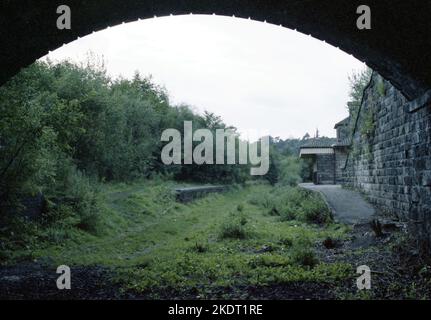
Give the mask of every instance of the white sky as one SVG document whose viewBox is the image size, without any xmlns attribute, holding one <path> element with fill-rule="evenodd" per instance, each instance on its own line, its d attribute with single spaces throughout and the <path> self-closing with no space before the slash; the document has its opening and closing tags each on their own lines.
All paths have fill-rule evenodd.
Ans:
<svg viewBox="0 0 431 320">
<path fill-rule="evenodd" d="M 364 69 L 365 65 L 351 56 L 321 41 L 286 28 L 254 21 L 229 17 L 195 15 L 169 17 L 143 20 L 106 29 L 75 41 L 49 54 L 51 60 L 69 59 L 73 61 L 85 60 L 89 51 L 104 57 L 109 74 L 115 77 L 120 75 L 129 79 L 137 69 L 142 75 L 152 75 L 155 82 L 166 87 L 174 104 L 185 103 L 192 105 L 200 112 L 207 110 L 221 116 L 225 123 L 236 126 L 240 132 L 256 132 L 284 138 L 301 137 L 308 131 L 313 136 L 317 127 L 321 135 L 334 136 L 333 125 L 347 116 L 346 104 L 349 90 L 348 75 L 354 70 Z"/>
</svg>

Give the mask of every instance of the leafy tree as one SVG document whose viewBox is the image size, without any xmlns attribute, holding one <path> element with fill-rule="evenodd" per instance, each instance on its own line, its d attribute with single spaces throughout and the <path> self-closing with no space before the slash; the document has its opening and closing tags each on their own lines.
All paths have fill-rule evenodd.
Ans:
<svg viewBox="0 0 431 320">
<path fill-rule="evenodd" d="M 295 186 L 302 181 L 301 175 L 302 171 L 302 160 L 297 157 L 291 157 L 287 157 L 282 160 L 280 164 L 280 174 L 279 183 L 283 185 Z"/>
<path fill-rule="evenodd" d="M 0 190 L 1 210 L 5 212 L 15 212 L 21 198 L 26 195 L 41 192 L 49 199 L 58 204 L 66 197 L 72 196 L 84 203 L 95 202 L 86 197 L 89 181 L 131 181 L 135 179 L 146 178 L 161 174 L 203 183 L 210 182 L 224 183 L 241 182 L 249 178 L 248 166 L 228 165 L 179 165 L 167 167 L 161 161 L 160 157 L 163 146 L 160 140 L 161 134 L 165 129 L 174 128 L 182 132 L 184 121 L 193 121 L 194 129 L 207 128 L 214 132 L 218 129 L 231 129 L 238 144 L 239 138 L 235 128 L 225 125 L 221 118 L 211 113 L 197 114 L 188 105 L 172 106 L 166 89 L 155 84 L 150 77 L 143 77 L 138 73 L 131 79 L 111 79 L 107 74 L 103 63 L 91 56 L 87 63 L 78 65 L 65 61 L 60 63 L 38 62 L 24 70 L 0 89 Z M 84 216 L 89 206 L 81 205 L 74 208 Z M 79 192 L 80 185 L 86 192 Z"/>
</svg>

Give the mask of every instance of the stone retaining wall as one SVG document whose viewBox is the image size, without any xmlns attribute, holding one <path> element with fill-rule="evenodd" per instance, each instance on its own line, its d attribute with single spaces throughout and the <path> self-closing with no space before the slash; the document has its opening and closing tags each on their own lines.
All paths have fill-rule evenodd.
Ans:
<svg viewBox="0 0 431 320">
<path fill-rule="evenodd" d="M 190 202 L 203 197 L 211 193 L 220 193 L 224 192 L 228 190 L 228 186 L 205 186 L 203 187 L 198 187 L 180 188 L 175 190 L 176 196 L 176 200 L 179 202 L 185 203 Z"/>
<path fill-rule="evenodd" d="M 409 222 L 410 229 L 417 238 L 421 248 L 431 249 L 431 116 L 430 105 L 414 112 L 409 112 L 409 104 L 405 97 L 393 86 L 378 75 L 374 73 L 369 87 L 365 91 L 364 98 L 353 139 L 353 144 L 343 171 L 346 186 L 353 187 L 365 193 L 371 202 L 381 209 L 394 214 L 404 221 Z"/>
</svg>

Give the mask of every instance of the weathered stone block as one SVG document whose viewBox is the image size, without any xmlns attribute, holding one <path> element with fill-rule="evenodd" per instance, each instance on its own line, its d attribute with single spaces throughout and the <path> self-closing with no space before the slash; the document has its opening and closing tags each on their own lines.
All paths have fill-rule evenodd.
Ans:
<svg viewBox="0 0 431 320">
<path fill-rule="evenodd" d="M 422 178 L 422 186 L 431 187 L 431 172 L 428 172 L 424 173 L 424 174 Z"/>
</svg>

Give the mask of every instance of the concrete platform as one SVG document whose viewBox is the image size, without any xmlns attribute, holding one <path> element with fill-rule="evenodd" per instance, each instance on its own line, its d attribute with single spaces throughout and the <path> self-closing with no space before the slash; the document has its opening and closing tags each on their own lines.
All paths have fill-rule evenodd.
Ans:
<svg viewBox="0 0 431 320">
<path fill-rule="evenodd" d="M 348 224 L 354 224 L 367 223 L 371 221 L 376 212 L 374 207 L 366 201 L 360 193 L 355 191 L 342 188 L 340 185 L 316 185 L 307 183 L 305 184 L 300 184 L 300 187 L 310 190 L 319 192 L 324 196 L 333 212 L 336 221 Z"/>
</svg>

